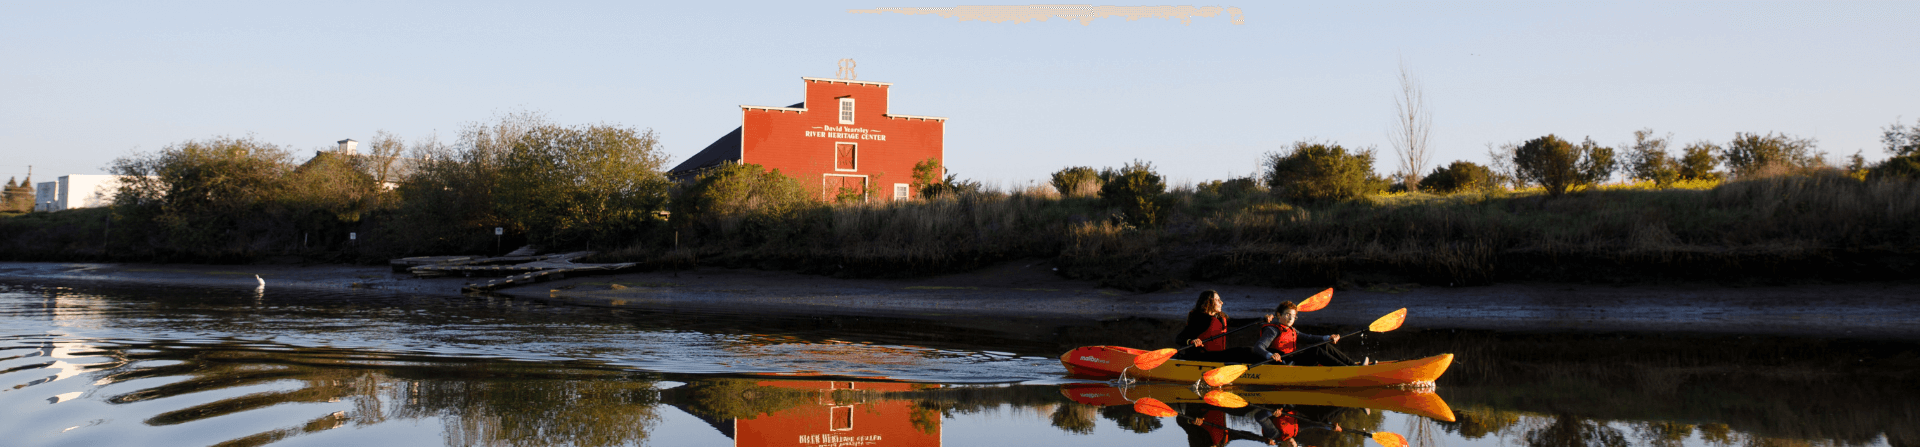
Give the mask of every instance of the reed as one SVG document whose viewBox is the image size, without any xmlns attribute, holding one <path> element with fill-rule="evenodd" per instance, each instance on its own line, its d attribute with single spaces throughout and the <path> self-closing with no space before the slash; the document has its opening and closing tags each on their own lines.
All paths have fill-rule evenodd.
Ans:
<svg viewBox="0 0 1920 447">
<path fill-rule="evenodd" d="M 1840 174 L 1815 172 L 1718 183 L 1684 182 L 1662 189 L 1646 183 L 1602 186 L 1553 198 L 1537 189 L 1449 194 L 1397 193 L 1311 206 L 1296 206 L 1259 193 L 1225 196 L 1216 189 L 1179 187 L 1167 194 L 1170 211 L 1160 226 L 1135 226 L 1097 199 L 1028 187 L 912 201 L 809 206 L 779 214 L 749 210 L 682 227 L 678 251 L 640 245 L 604 258 L 656 260 L 678 255 L 681 262 L 795 269 L 846 276 L 911 276 L 965 270 L 1000 261 L 1027 258 L 1049 258 L 1063 274 L 1138 291 L 1175 287 L 1192 280 L 1221 280 L 1278 285 L 1417 283 L 1461 285 L 1532 279 L 1597 282 L 1762 278 L 1872 279 L 1911 276 L 1916 246 L 1920 248 L 1920 182 L 1863 181 Z"/>
</svg>

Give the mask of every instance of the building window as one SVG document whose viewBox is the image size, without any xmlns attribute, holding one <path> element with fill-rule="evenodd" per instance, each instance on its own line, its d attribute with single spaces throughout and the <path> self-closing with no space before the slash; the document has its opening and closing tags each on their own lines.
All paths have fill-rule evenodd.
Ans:
<svg viewBox="0 0 1920 447">
<path fill-rule="evenodd" d="M 895 201 L 902 201 L 909 200 L 910 196 L 910 189 L 909 184 L 901 183 L 896 183 L 894 186 L 894 191 L 893 196 Z"/>
<path fill-rule="evenodd" d="M 839 98 L 840 109 L 839 124 L 855 124 L 854 117 L 854 99 L 849 97 Z"/>
<path fill-rule="evenodd" d="M 837 143 L 835 149 L 835 171 L 857 171 L 857 145 L 853 143 Z"/>
</svg>

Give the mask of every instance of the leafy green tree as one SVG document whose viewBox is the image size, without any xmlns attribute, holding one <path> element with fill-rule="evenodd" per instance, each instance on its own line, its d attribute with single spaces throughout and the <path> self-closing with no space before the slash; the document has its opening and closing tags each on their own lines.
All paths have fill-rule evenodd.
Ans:
<svg viewBox="0 0 1920 447">
<path fill-rule="evenodd" d="M 1164 219 L 1166 210 L 1172 205 L 1166 195 L 1166 185 L 1162 177 L 1155 172 L 1151 164 L 1143 161 L 1136 160 L 1115 171 L 1113 176 L 1102 185 L 1099 194 L 1102 200 L 1107 206 L 1120 208 L 1128 223 L 1137 226 L 1146 226 L 1157 225 Z"/>
<path fill-rule="evenodd" d="M 1576 187 L 1595 185 L 1610 178 L 1616 166 L 1613 156 L 1613 149 L 1596 145 L 1590 138 L 1577 146 L 1550 134 L 1546 136 L 1528 141 L 1516 149 L 1514 162 L 1517 173 L 1521 181 L 1542 186 L 1550 196 L 1559 196 Z"/>
<path fill-rule="evenodd" d="M 1456 161 L 1446 166 L 1437 168 L 1418 183 L 1419 189 L 1431 192 L 1444 194 L 1465 191 L 1490 190 L 1498 187 L 1494 172 L 1487 167 L 1465 161 Z"/>
<path fill-rule="evenodd" d="M 722 220 L 737 218 L 757 213 L 781 217 L 817 203 L 800 181 L 782 173 L 778 169 L 770 170 L 758 164 L 726 163 L 700 174 L 693 183 L 682 189 L 671 201 L 671 218 L 676 226 L 698 222 L 716 223 Z"/>
<path fill-rule="evenodd" d="M 1654 182 L 1657 186 L 1666 187 L 1681 178 L 1681 163 L 1666 152 L 1671 136 L 1655 138 L 1651 129 L 1642 129 L 1634 132 L 1635 141 L 1630 148 L 1629 159 L 1629 173 L 1632 178 Z"/>
<path fill-rule="evenodd" d="M 1739 132 L 1727 145 L 1721 155 L 1725 164 L 1735 176 L 1753 175 L 1763 169 L 1773 167 L 1804 168 L 1817 166 L 1824 163 L 1820 156 L 1811 152 L 1815 145 L 1815 140 L 1795 138 L 1782 134 L 1769 133 L 1765 135 L 1743 132 Z"/>
<path fill-rule="evenodd" d="M 1690 144 L 1684 148 L 1684 155 L 1679 161 L 1679 178 L 1683 180 L 1718 180 L 1722 177 L 1715 171 L 1719 162 L 1720 147 L 1708 141 L 1701 141 Z"/>
<path fill-rule="evenodd" d="M 286 190 L 285 177 L 290 167 L 288 150 L 250 137 L 221 137 L 171 144 L 156 152 L 130 155 L 112 161 L 109 172 L 124 176 L 115 197 L 115 223 L 143 247 L 215 257 L 251 256 L 263 244 L 274 244 L 264 233 L 250 230 L 272 226 L 273 206 Z"/>
<path fill-rule="evenodd" d="M 1068 197 L 1094 195 L 1098 192 L 1101 186 L 1100 179 L 1095 170 L 1090 167 L 1082 166 L 1064 168 L 1052 174 L 1049 183 L 1063 196 Z"/>
<path fill-rule="evenodd" d="M 617 234 L 636 230 L 652 220 L 665 203 L 667 183 L 661 171 L 667 157 L 653 131 L 610 125 L 569 126 L 536 125 L 512 141 L 503 159 L 497 198 L 503 217 L 523 228 L 534 241 L 558 242 L 588 239 L 599 233 Z"/>
<path fill-rule="evenodd" d="M 1386 189 L 1388 182 L 1373 173 L 1374 152 L 1371 148 L 1351 151 L 1339 145 L 1309 141 L 1298 141 L 1286 153 L 1275 152 L 1267 154 L 1263 163 L 1264 179 L 1270 191 L 1283 199 L 1298 202 L 1317 202 L 1354 199 Z"/>
</svg>

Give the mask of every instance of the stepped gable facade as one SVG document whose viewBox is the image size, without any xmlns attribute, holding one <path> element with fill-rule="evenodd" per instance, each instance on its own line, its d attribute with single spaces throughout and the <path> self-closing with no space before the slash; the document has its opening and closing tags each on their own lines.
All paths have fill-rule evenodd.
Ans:
<svg viewBox="0 0 1920 447">
<path fill-rule="evenodd" d="M 742 125 L 672 169 L 669 175 L 680 180 L 689 180 L 701 172 L 726 162 L 756 164 L 798 179 L 822 200 L 831 200 L 851 194 L 866 200 L 907 200 L 918 194 L 910 189 L 913 165 L 932 158 L 944 166 L 944 124 L 947 118 L 896 114 L 889 112 L 890 83 L 803 77 L 806 88 L 805 102 L 783 107 L 741 105 Z"/>
</svg>

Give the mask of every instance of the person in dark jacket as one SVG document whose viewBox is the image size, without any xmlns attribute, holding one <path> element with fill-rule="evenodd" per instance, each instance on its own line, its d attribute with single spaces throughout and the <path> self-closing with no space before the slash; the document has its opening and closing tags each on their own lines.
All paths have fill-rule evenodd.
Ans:
<svg viewBox="0 0 1920 447">
<path fill-rule="evenodd" d="M 1186 326 L 1176 336 L 1176 344 L 1185 347 L 1172 358 L 1180 360 L 1232 363 L 1254 363 L 1267 359 L 1267 353 L 1259 348 L 1251 347 L 1228 348 L 1225 336 L 1208 341 L 1207 338 L 1226 333 L 1232 328 L 1242 325 L 1269 322 L 1275 317 L 1269 314 L 1261 318 L 1231 319 L 1223 309 L 1223 303 L 1218 293 L 1211 289 L 1200 293 L 1194 308 L 1188 313 Z"/>
<path fill-rule="evenodd" d="M 1342 339 L 1338 334 L 1321 335 L 1302 333 L 1292 327 L 1298 316 L 1297 305 L 1291 301 L 1286 301 L 1277 306 L 1273 315 L 1274 321 L 1264 324 L 1256 348 L 1260 350 L 1262 357 L 1272 359 L 1279 363 L 1297 366 L 1346 366 L 1371 364 L 1370 360 L 1356 361 L 1334 346 Z M 1316 346 L 1298 353 L 1293 352 L 1304 346 Z"/>
</svg>

